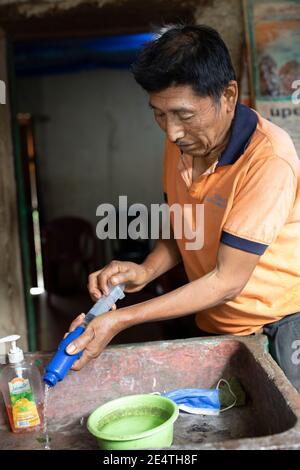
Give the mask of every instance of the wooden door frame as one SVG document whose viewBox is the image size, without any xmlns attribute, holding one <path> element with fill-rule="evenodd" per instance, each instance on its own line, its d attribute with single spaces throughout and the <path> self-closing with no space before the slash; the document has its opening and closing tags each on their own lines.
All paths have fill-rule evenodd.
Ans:
<svg viewBox="0 0 300 470">
<path fill-rule="evenodd" d="M 23 281 L 22 270 L 23 264 L 21 260 L 21 243 L 20 228 L 18 220 L 18 212 L 16 174 L 14 162 L 14 148 L 12 134 L 13 125 L 11 118 L 12 114 L 11 109 L 10 93 L 11 85 L 9 78 L 7 63 L 7 42 L 4 30 L 0 28 L 0 78 L 6 85 L 6 104 L 0 104 L 0 213 L 2 230 L 1 228 L 0 232 L 0 326 L 1 336 L 12 334 L 20 334 L 22 338 L 21 345 L 27 350 L 29 339 L 30 345 L 30 349 L 34 349 L 34 339 L 27 336 L 28 330 L 27 325 L 24 290 L 25 285 Z"/>
</svg>

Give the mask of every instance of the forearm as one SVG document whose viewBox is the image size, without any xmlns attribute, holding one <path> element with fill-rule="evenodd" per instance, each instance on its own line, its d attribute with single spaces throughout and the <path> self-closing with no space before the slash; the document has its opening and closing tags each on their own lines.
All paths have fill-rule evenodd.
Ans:
<svg viewBox="0 0 300 470">
<path fill-rule="evenodd" d="M 181 256 L 176 242 L 173 238 L 169 240 L 158 240 L 155 245 L 154 248 L 143 263 L 143 266 L 150 272 L 150 277 L 148 282 L 152 281 L 172 268 L 176 265 L 181 261 Z"/>
<path fill-rule="evenodd" d="M 199 279 L 189 283 L 171 292 L 148 301 L 115 311 L 122 326 L 122 330 L 131 326 L 147 322 L 157 321 L 175 318 L 195 313 L 208 308 L 216 306 L 223 303 L 236 296 L 238 293 L 235 287 L 231 286 L 220 278 L 218 271 L 216 270 Z"/>
<path fill-rule="evenodd" d="M 243 290 L 250 278 L 258 262 L 260 255 L 250 253 L 221 244 L 218 254 L 216 266 L 210 273 L 169 293 L 142 303 L 108 312 L 96 318 L 88 325 L 83 333 L 69 345 L 67 352 L 71 354 L 84 350 L 82 357 L 73 366 L 77 371 L 81 368 L 92 358 L 97 357 L 111 340 L 115 336 L 123 330 L 134 325 L 150 322 L 175 318 L 195 313 L 224 303 L 237 297 Z M 164 259 L 164 269 L 169 266 L 166 260 L 170 262 L 169 267 L 177 258 L 169 256 Z M 83 322 L 80 315 L 71 326 L 72 331 Z M 154 261 L 157 262 L 156 273 L 160 273 L 159 258 Z"/>
</svg>

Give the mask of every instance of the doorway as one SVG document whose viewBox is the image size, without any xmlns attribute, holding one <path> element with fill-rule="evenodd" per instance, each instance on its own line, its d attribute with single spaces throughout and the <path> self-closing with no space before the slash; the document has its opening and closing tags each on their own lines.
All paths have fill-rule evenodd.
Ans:
<svg viewBox="0 0 300 470">
<path fill-rule="evenodd" d="M 34 163 L 36 184 L 23 169 L 23 180 L 30 183 L 24 189 L 30 209 L 31 219 L 27 221 L 27 248 L 30 253 L 27 274 L 31 280 L 30 288 L 43 288 L 39 281 L 37 260 L 43 250 L 44 234 L 49 233 L 49 224 L 63 217 L 76 218 L 84 218 L 94 227 L 96 202 L 114 202 L 113 197 L 126 193 L 128 186 L 132 192 L 130 202 L 136 202 L 136 193 L 145 195 L 149 199 L 145 202 L 159 202 L 159 182 L 148 190 L 139 177 L 139 158 L 150 145 L 145 145 L 137 152 L 138 145 L 131 149 L 127 142 L 134 142 L 110 110 L 108 89 L 110 85 L 121 109 L 125 110 L 131 95 L 133 82 L 129 80 L 128 66 L 139 46 L 132 47 L 133 41 L 145 41 L 151 24 L 181 20 L 192 21 L 194 4 L 183 8 L 180 2 L 174 2 L 178 8 L 171 11 L 170 6 L 160 2 L 161 9 L 157 10 L 150 6 L 142 7 L 139 2 L 125 2 L 123 13 L 115 6 L 94 10 L 82 6 L 67 13 L 7 23 L 14 50 L 14 69 L 19 99 L 16 111 L 28 119 L 21 132 L 31 129 L 31 139 L 34 144 Z M 61 299 L 56 291 L 52 293 L 49 307 L 49 276 L 45 275 L 46 292 L 33 297 L 34 291 L 27 293 L 34 305 L 34 313 L 30 321 L 35 323 L 32 332 L 38 349 L 49 350 L 53 349 L 75 315 L 88 309 L 91 304 L 86 292 L 82 293 L 78 286 L 72 301 L 65 297 Z M 164 339 L 164 330 L 155 325 L 129 335 L 121 341 L 155 339 Z M 144 127 L 154 153 L 147 160 L 153 163 L 153 155 L 160 159 L 163 138 L 150 133 L 150 118 L 145 118 Z M 97 155 L 96 137 L 102 124 L 106 127 L 106 133 L 101 142 L 106 142 L 107 153 L 101 152 L 102 164 L 96 172 L 93 158 Z M 95 269 L 113 257 L 112 247 L 98 243 L 95 258 Z M 142 138 L 140 131 L 141 120 L 142 93 L 139 94 L 137 117 L 123 115 L 122 122 L 136 123 L 134 135 Z M 78 277 L 83 278 L 82 270 L 73 268 L 55 271 L 54 277 L 65 279 L 77 270 Z M 156 295 L 155 287 L 151 286 L 149 292 L 144 293 L 144 297 L 131 298 L 131 304 Z M 72 133 L 67 132 L 71 128 L 76 139 L 76 151 L 66 144 L 72 140 Z M 126 163 L 129 158 L 137 159 L 129 173 Z M 88 124 L 83 126 L 80 117 L 86 124 L 91 108 L 94 113 Z M 35 207 L 32 198 L 32 184 L 36 185 Z M 106 105 L 96 106 L 98 98 L 106 99 Z M 146 175 L 157 172 L 157 166 L 153 165 Z M 81 182 L 86 191 L 77 192 Z M 157 199 L 153 201 L 153 189 L 157 192 Z M 40 239 L 40 252 L 36 245 L 36 239 Z M 120 149 L 127 148 L 127 153 L 121 154 Z M 50 326 L 54 325 L 53 332 L 49 335 Z M 98 194 L 92 188 L 100 187 Z M 37 224 L 32 216 L 35 210 Z M 41 235 L 35 235 L 39 226 Z M 95 16 L 99 20 L 96 27 Z M 24 147 L 30 148 L 28 141 Z M 101 86 L 105 93 L 101 95 Z M 68 114 L 68 121 L 63 119 Z M 85 161 L 84 170 L 81 164 Z M 127 141 L 126 147 L 122 139 Z"/>
</svg>

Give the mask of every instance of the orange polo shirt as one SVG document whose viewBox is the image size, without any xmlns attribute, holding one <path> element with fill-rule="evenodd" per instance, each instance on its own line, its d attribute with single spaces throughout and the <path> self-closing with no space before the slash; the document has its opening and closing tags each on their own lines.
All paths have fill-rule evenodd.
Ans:
<svg viewBox="0 0 300 470">
<path fill-rule="evenodd" d="M 204 244 L 201 250 L 187 250 L 185 244 L 191 241 L 184 237 L 176 240 L 181 254 L 187 275 L 190 281 L 197 279 L 212 271 L 215 268 L 220 242 L 241 250 L 261 255 L 257 265 L 245 288 L 235 299 L 218 306 L 199 312 L 196 316 L 196 321 L 199 328 L 207 332 L 228 334 L 247 335 L 259 330 L 263 325 L 276 321 L 288 315 L 300 311 L 300 187 L 299 183 L 300 165 L 293 142 L 286 132 L 244 105 L 237 104 L 235 115 L 231 128 L 231 136 L 226 148 L 217 162 L 201 175 L 189 186 L 179 148 L 168 140 L 166 143 L 164 165 L 164 189 L 169 204 L 204 204 Z M 198 294 L 205 295 L 205 291 Z M 172 225 L 174 221 L 171 215 Z"/>
</svg>

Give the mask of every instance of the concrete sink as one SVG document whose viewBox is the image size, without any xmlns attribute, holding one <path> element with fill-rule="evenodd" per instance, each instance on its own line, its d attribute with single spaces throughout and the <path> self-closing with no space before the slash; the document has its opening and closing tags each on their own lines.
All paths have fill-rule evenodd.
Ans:
<svg viewBox="0 0 300 470">
<path fill-rule="evenodd" d="M 158 391 L 167 391 L 178 388 L 213 388 L 219 379 L 235 377 L 239 379 L 247 395 L 247 402 L 245 406 L 231 409 L 217 416 L 196 416 L 182 413 L 175 424 L 173 449 L 300 449 L 300 396 L 290 383 L 277 365 L 266 351 L 266 339 L 263 335 L 244 338 L 225 336 L 224 337 L 202 338 L 109 347 L 98 359 L 93 361 L 80 372 L 72 372 L 49 393 L 48 415 L 49 431 L 52 449 L 97 449 L 97 442 L 86 429 L 87 416 L 98 406 L 108 401 L 121 396 Z M 10 432 L 3 403 L 1 403 L 0 414 L 0 449 L 44 449 L 41 442 L 42 432 L 37 432 L 18 435 Z M 41 368 L 50 360 L 51 354 L 35 353 L 26 356 L 38 362 Z"/>
</svg>

